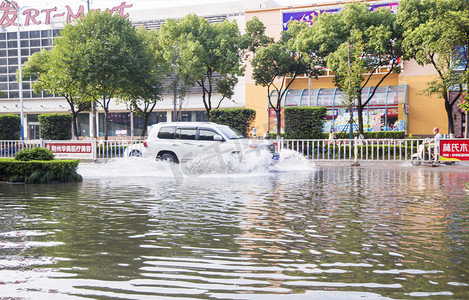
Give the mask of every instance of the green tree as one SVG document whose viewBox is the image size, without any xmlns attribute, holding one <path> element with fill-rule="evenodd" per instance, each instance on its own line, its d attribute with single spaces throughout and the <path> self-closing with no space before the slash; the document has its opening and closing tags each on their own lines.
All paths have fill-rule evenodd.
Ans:
<svg viewBox="0 0 469 300">
<path fill-rule="evenodd" d="M 210 23 L 202 17 L 191 14 L 179 20 L 175 21 L 175 26 L 174 30 L 179 43 L 174 46 L 179 46 L 179 56 L 183 61 L 187 61 L 187 56 L 191 56 L 191 75 L 185 73 L 183 77 L 188 78 L 202 89 L 202 98 L 205 109 L 208 116 L 213 108 L 219 108 L 224 99 L 231 99 L 234 93 L 234 88 L 238 81 L 237 77 L 243 75 L 244 69 L 241 64 L 241 59 L 242 53 L 240 45 L 240 34 L 237 24 L 226 20 L 220 23 Z M 213 104 L 214 99 L 212 99 L 215 92 L 220 94 L 221 98 L 217 100 L 219 104 Z M 178 64 L 178 74 L 183 74 L 184 70 L 179 70 L 182 65 Z"/>
<path fill-rule="evenodd" d="M 108 139 L 108 119 L 110 104 L 113 99 L 125 97 L 131 91 L 134 84 L 138 84 L 145 81 L 142 77 L 148 75 L 145 71 L 148 67 L 143 64 L 147 61 L 144 56 L 148 53 L 143 45 L 143 40 L 130 21 L 116 14 L 112 14 L 108 11 L 101 12 L 97 11 L 89 13 L 84 17 L 71 24 L 67 24 L 61 31 L 62 37 L 57 40 L 56 50 L 61 64 L 67 65 L 67 72 L 70 79 L 76 83 L 80 94 L 87 95 L 101 106 L 104 111 L 105 118 L 104 127 L 104 138 Z"/>
<path fill-rule="evenodd" d="M 70 77 L 68 73 L 67 66 L 63 64 L 58 59 L 57 52 L 54 47 L 51 51 L 45 49 L 30 56 L 23 66 L 22 69 L 23 80 L 31 78 L 33 80 L 32 87 L 35 93 L 39 95 L 42 91 L 46 91 L 51 94 L 55 93 L 64 97 L 69 105 L 72 116 L 72 133 L 74 138 L 78 138 L 79 134 L 78 129 L 78 113 L 89 110 L 90 106 L 90 102 L 84 95 L 80 95 L 77 85 Z"/>
<path fill-rule="evenodd" d="M 349 3 L 337 14 L 321 14 L 310 27 L 301 32 L 296 44 L 298 51 L 305 53 L 319 62 L 325 60 L 329 69 L 334 72 L 334 82 L 347 96 L 345 105 L 351 105 L 352 101 L 355 102 L 358 114 L 359 132 L 364 133 L 362 111 L 375 95 L 377 89 L 390 74 L 400 72 L 399 61 L 401 54 L 402 29 L 397 25 L 396 16 L 389 9 L 381 8 L 370 12 L 368 4 L 363 3 Z M 383 75 L 376 85 L 372 87 L 370 95 L 366 99 L 362 99 L 362 90 L 370 85 L 370 81 L 382 67 L 388 67 L 388 71 Z"/>
<path fill-rule="evenodd" d="M 464 84 L 468 82 L 468 57 L 467 52 L 469 48 L 469 0 L 402 0 L 399 5 L 398 22 L 405 28 L 403 46 L 407 58 L 415 59 L 419 65 L 432 65 L 438 74 L 437 78 L 428 83 L 428 87 L 424 92 L 428 95 L 437 95 L 444 100 L 448 123 L 448 134 L 454 134 L 453 106 L 457 103 L 463 92 Z M 458 93 L 451 99 L 449 91 L 453 86 L 458 88 Z M 464 65 L 464 70 L 458 70 L 454 67 Z M 461 46 L 465 48 L 461 51 L 457 51 Z"/>
<path fill-rule="evenodd" d="M 196 40 L 190 39 L 186 39 L 186 35 L 181 24 L 182 20 L 174 20 L 168 19 L 161 27 L 158 33 L 158 54 L 164 63 L 163 73 L 165 77 L 166 87 L 166 91 L 173 94 L 173 121 L 179 121 L 181 117 L 183 101 L 187 93 L 196 83 L 196 78 L 192 72 L 199 64 L 198 60 L 193 60 L 197 46 Z"/>
<path fill-rule="evenodd" d="M 121 99 L 117 99 L 117 102 L 125 102 L 131 111 L 135 112 L 139 115 L 143 117 L 143 123 L 140 135 L 145 137 L 148 124 L 148 120 L 157 103 L 162 99 L 164 76 L 166 67 L 159 51 L 158 33 L 153 30 L 147 30 L 142 27 L 138 27 L 137 34 L 142 38 L 142 46 L 141 51 L 146 54 L 141 56 L 141 64 L 143 68 L 138 70 L 146 76 L 139 76 L 135 77 L 134 82 L 131 87 L 124 91 L 121 96 Z"/>
<path fill-rule="evenodd" d="M 281 39 L 258 49 L 255 56 L 252 60 L 253 74 L 252 76 L 256 84 L 267 88 L 269 106 L 275 111 L 277 120 L 277 135 L 281 134 L 282 105 L 282 101 L 288 89 L 298 76 L 303 74 L 308 73 L 309 67 L 305 58 L 302 54 L 295 51 L 293 46 L 298 32 L 302 25 L 297 22 L 289 24 L 289 30 L 282 33 Z"/>
<path fill-rule="evenodd" d="M 246 28 L 245 32 L 241 37 L 241 48 L 247 50 L 246 58 L 248 58 L 251 52 L 253 58 L 258 48 L 264 47 L 274 42 L 274 38 L 265 35 L 265 31 L 266 27 L 257 17 L 252 17 L 254 18 L 246 22 Z"/>
</svg>

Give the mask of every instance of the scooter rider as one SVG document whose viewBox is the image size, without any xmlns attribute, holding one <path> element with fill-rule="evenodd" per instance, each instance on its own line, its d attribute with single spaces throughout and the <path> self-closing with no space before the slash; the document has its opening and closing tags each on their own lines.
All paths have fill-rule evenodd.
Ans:
<svg viewBox="0 0 469 300">
<path fill-rule="evenodd" d="M 439 128 L 438 127 L 434 127 L 433 130 L 433 134 L 435 134 L 435 137 L 428 143 L 432 143 L 434 146 L 433 151 L 434 156 L 434 160 L 437 161 L 439 160 L 439 147 L 442 136 L 439 132 Z"/>
</svg>

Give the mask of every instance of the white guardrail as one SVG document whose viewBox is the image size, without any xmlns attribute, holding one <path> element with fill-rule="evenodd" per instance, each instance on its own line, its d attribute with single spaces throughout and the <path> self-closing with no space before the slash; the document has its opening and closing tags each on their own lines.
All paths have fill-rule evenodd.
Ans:
<svg viewBox="0 0 469 300">
<path fill-rule="evenodd" d="M 411 160 L 413 155 L 417 153 L 419 146 L 424 144 L 426 140 L 422 139 L 363 139 L 307 140 L 278 139 L 273 141 L 279 151 L 287 149 L 293 150 L 302 154 L 305 158 L 316 161 L 355 161 L 359 160 L 374 161 L 388 161 L 392 160 L 401 161 L 407 161 Z M 90 140 L 76 141 L 57 141 L 35 140 L 34 141 L 2 140 L 0 143 L 0 157 L 14 157 L 15 153 L 25 148 L 40 147 L 44 147 L 52 151 L 57 158 L 80 159 L 110 159 L 123 157 L 127 147 L 131 145 L 142 143 L 144 140 L 110 140 L 106 141 L 102 140 L 94 141 Z M 426 152 L 430 153 L 428 146 Z"/>
</svg>

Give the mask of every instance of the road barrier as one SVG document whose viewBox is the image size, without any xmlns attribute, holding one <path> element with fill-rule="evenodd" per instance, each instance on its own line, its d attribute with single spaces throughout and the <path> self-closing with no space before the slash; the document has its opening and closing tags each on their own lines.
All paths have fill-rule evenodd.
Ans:
<svg viewBox="0 0 469 300">
<path fill-rule="evenodd" d="M 309 160 L 319 161 L 410 161 L 418 152 L 419 145 L 424 145 L 429 141 L 424 139 L 339 139 L 329 140 L 319 139 L 315 140 L 309 139 L 282 139 L 272 140 L 280 152 L 284 150 L 292 150 L 299 153 Z M 57 158 L 80 159 L 111 159 L 125 157 L 127 147 L 135 147 L 144 141 L 140 140 L 107 140 L 59 141 L 36 140 L 34 141 L 6 141 L 4 140 L 0 142 L 0 157 L 13 157 L 15 153 L 25 148 L 40 147 L 44 147 L 49 149 L 54 152 Z M 431 149 L 427 147 L 427 152 L 430 153 Z"/>
<path fill-rule="evenodd" d="M 421 139 L 356 139 L 312 140 L 277 140 L 279 150 L 289 149 L 301 153 L 305 158 L 316 161 L 357 161 L 361 160 L 372 161 L 388 161 L 392 160 L 399 161 L 404 161 L 411 160 L 413 155 L 417 152 L 418 145 L 423 144 L 425 140 Z"/>
</svg>

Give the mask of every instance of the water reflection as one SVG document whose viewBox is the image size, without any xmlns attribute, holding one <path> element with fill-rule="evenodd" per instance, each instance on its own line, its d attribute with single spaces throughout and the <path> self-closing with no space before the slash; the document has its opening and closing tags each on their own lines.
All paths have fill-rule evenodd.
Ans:
<svg viewBox="0 0 469 300">
<path fill-rule="evenodd" d="M 188 298 L 215 299 L 317 298 L 340 299 L 368 298 L 385 299 L 423 298 L 462 299 L 468 297 L 468 276 L 469 196 L 463 192 L 464 184 L 469 181 L 469 175 L 464 168 L 383 168 L 319 167 L 293 168 L 230 174 L 226 173 L 189 176 L 182 181 L 174 180 L 170 169 L 151 170 L 119 163 L 119 167 L 89 165 L 81 169 L 85 178 L 84 183 L 43 185 L 16 185 L 0 184 L 0 267 L 0 295 L 4 297 L 59 298 L 70 297 L 140 299 Z"/>
</svg>

